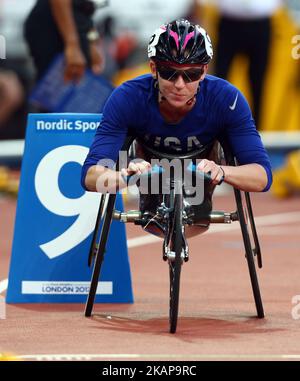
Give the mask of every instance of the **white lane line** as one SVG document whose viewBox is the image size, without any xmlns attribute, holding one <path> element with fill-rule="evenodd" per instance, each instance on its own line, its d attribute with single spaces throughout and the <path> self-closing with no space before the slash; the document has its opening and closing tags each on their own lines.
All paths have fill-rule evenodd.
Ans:
<svg viewBox="0 0 300 381">
<path fill-rule="evenodd" d="M 8 279 L 3 279 L 5 280 L 0 281 L 0 294 L 6 290 L 8 286 Z"/>
<path fill-rule="evenodd" d="M 286 226 L 277 226 L 279 227 L 271 226 L 260 226 L 259 229 L 259 235 L 263 235 L 264 236 L 268 235 L 273 236 L 289 236 L 296 237 L 299 235 L 300 231 L 300 227 L 299 225 L 293 226 L 290 225 Z"/>
<path fill-rule="evenodd" d="M 255 222 L 256 220 L 257 225 L 278 225 L 283 223 L 300 222 L 300 211 L 294 211 L 296 212 L 291 212 L 274 214 L 263 216 L 261 216 L 255 217 Z"/>
<path fill-rule="evenodd" d="M 77 361 L 97 359 L 122 359 L 126 358 L 135 359 L 156 358 L 163 359 L 167 359 L 171 358 L 176 359 L 182 358 L 215 359 L 300 359 L 300 354 L 295 354 L 291 355 L 287 354 L 222 354 L 155 354 L 32 354 L 30 355 L 23 355 L 15 356 L 16 359 L 25 360 L 50 361 L 70 361 L 74 360 Z"/>
<path fill-rule="evenodd" d="M 257 227 L 282 225 L 286 223 L 300 222 L 300 212 L 296 211 L 298 212 L 294 212 L 275 214 L 255 217 L 255 223 Z M 225 224 L 221 225 L 215 225 L 211 226 L 209 230 L 205 234 L 231 231 L 240 229 L 240 225 L 237 221 L 233 223 L 228 225 Z"/>
<path fill-rule="evenodd" d="M 300 222 L 300 212 L 296 212 L 282 213 L 255 217 L 255 222 L 257 227 L 262 226 L 268 226 L 281 225 L 285 223 Z M 128 239 L 127 243 L 129 248 L 140 246 L 158 242 L 163 240 L 153 235 L 148 234 L 135 238 Z M 208 231 L 204 233 L 205 235 L 217 233 L 222 232 L 230 232 L 240 229 L 239 223 L 237 221 L 230 224 L 211 225 Z"/>
</svg>

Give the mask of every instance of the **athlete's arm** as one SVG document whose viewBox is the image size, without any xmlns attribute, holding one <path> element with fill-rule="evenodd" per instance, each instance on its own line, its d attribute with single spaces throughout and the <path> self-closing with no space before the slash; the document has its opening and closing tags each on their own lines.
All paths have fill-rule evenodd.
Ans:
<svg viewBox="0 0 300 381">
<path fill-rule="evenodd" d="M 225 182 L 241 190 L 254 192 L 267 191 L 270 187 L 272 183 L 272 174 L 270 160 L 261 140 L 260 136 L 256 129 L 248 103 L 242 93 L 232 86 L 223 98 L 221 112 L 223 116 L 222 122 L 224 126 L 223 130 L 223 134 L 228 141 L 234 155 L 237 159 L 239 166 L 222 166 L 225 174 Z"/>
<path fill-rule="evenodd" d="M 249 164 L 238 166 L 222 166 L 224 171 L 225 175 L 224 181 L 233 186 L 244 191 L 251 192 L 259 192 L 263 191 L 266 187 L 268 183 L 268 179 L 267 174 L 264 168 L 259 164 Z"/>
<path fill-rule="evenodd" d="M 122 177 L 120 172 L 104 167 L 100 165 L 92 165 L 88 170 L 85 179 L 85 186 L 87 190 L 95 192 L 108 193 L 115 193 L 122 188 L 126 187 L 126 184 Z"/>
<path fill-rule="evenodd" d="M 223 175 L 224 177 L 223 181 L 241 190 L 251 192 L 260 192 L 264 190 L 267 186 L 268 180 L 267 174 L 263 166 L 259 164 L 248 164 L 237 166 L 220 166 L 214 162 L 204 159 L 199 164 L 197 168 L 202 171 L 206 173 L 210 172 L 213 184 L 218 184 Z"/>
<path fill-rule="evenodd" d="M 112 94 L 106 103 L 103 112 L 103 117 L 94 137 L 94 139 L 82 168 L 81 179 L 81 183 L 84 188 L 90 191 L 107 192 L 111 193 L 126 186 L 126 183 L 122 180 L 120 172 L 116 172 L 114 169 L 115 162 L 123 155 L 120 161 L 122 166 L 127 167 L 127 151 L 123 153 L 121 150 L 127 135 L 127 126 L 133 124 L 129 121 L 134 120 L 135 109 L 128 100 L 133 100 L 124 89 L 124 85 L 114 90 Z"/>
</svg>

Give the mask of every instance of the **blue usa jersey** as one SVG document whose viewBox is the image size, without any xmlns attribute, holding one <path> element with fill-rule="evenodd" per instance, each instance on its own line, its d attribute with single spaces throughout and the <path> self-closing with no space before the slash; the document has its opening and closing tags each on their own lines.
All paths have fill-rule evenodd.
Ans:
<svg viewBox="0 0 300 381">
<path fill-rule="evenodd" d="M 268 183 L 264 191 L 269 189 L 272 182 L 272 175 L 270 161 L 255 126 L 249 106 L 245 98 L 239 90 L 227 81 L 208 74 L 200 84 L 195 105 L 191 110 L 180 122 L 173 124 L 165 121 L 159 111 L 158 96 L 158 89 L 154 86 L 155 82 L 151 75 L 147 74 L 126 82 L 114 90 L 103 109 L 103 119 L 99 126 L 82 170 L 82 184 L 85 188 L 84 181 L 88 168 L 104 159 L 116 160 L 129 130 L 148 145 L 163 152 L 176 153 L 187 153 L 211 142 L 216 139 L 226 138 L 240 165 L 254 163 L 262 165 L 266 171 L 268 178 Z"/>
</svg>

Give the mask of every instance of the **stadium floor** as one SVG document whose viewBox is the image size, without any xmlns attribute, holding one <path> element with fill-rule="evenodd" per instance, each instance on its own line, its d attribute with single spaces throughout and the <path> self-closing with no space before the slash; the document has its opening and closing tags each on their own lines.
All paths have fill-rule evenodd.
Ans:
<svg viewBox="0 0 300 381">
<path fill-rule="evenodd" d="M 258 273 L 266 317 L 261 320 L 255 319 L 255 307 L 238 222 L 224 226 L 212 226 L 207 234 L 189 239 L 190 261 L 183 266 L 182 272 L 179 319 L 176 335 L 168 334 L 168 297 L 169 289 L 167 264 L 161 260 L 161 241 L 156 240 L 142 246 L 135 246 L 133 239 L 145 234 L 138 226 L 127 225 L 127 233 L 135 304 L 96 304 L 94 310 L 94 316 L 88 319 L 83 316 L 84 304 L 22 304 L 6 306 L 6 319 L 1 320 L 0 353 L 10 354 L 21 360 L 238 360 L 283 360 L 300 359 L 300 210 L 299 197 L 279 201 L 270 194 L 254 194 L 252 199 L 263 256 L 263 267 Z M 15 199 L 2 196 L 0 200 L 0 250 L 0 293 L 5 296 L 16 204 Z M 216 198 L 214 209 L 234 210 L 233 196 L 223 195 Z"/>
</svg>

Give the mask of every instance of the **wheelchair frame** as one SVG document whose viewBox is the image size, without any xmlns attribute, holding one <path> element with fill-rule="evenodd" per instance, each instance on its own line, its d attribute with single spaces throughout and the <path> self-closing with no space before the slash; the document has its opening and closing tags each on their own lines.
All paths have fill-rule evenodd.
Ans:
<svg viewBox="0 0 300 381">
<path fill-rule="evenodd" d="M 183 193 L 177 190 L 181 187 L 177 184 L 171 178 L 170 205 L 167 205 L 169 213 L 168 216 L 168 237 L 165 237 L 163 245 L 164 252 L 163 259 L 168 261 L 169 265 L 170 283 L 170 303 L 169 314 L 170 332 L 175 333 L 177 328 L 181 265 L 189 259 L 185 252 L 185 246 L 187 243 L 184 233 L 182 212 L 183 208 Z M 233 188 L 236 202 L 236 212 L 231 213 L 211 211 L 211 223 L 229 223 L 235 220 L 239 220 L 242 235 L 254 299 L 258 318 L 264 318 L 264 312 L 255 263 L 255 255 L 257 259 L 258 268 L 262 268 L 262 257 L 257 233 L 254 218 L 250 196 L 249 192 L 240 191 L 239 189 Z M 88 265 L 91 266 L 94 257 L 94 264 L 90 287 L 85 309 L 85 316 L 90 317 L 92 312 L 107 240 L 112 219 L 118 219 L 124 222 L 134 222 L 141 217 L 138 211 L 130 211 L 126 214 L 114 210 L 116 194 L 106 194 L 101 196 L 100 204 L 94 231 L 89 252 Z M 236 166 L 237 162 L 230 149 L 228 143 L 224 141 L 220 144 L 223 150 L 226 164 Z M 131 136 L 126 139 L 122 149 L 128 151 L 135 138 Z M 247 214 L 249 219 L 254 247 L 252 245 L 247 223 Z M 244 193 L 246 204 L 244 211 L 242 193 Z M 102 226 L 98 243 L 97 239 L 101 225 Z M 119 169 L 119 163 L 117 163 L 117 169 Z M 172 253 L 169 257 L 166 253 Z M 176 186 L 177 192 L 174 192 Z"/>
</svg>

